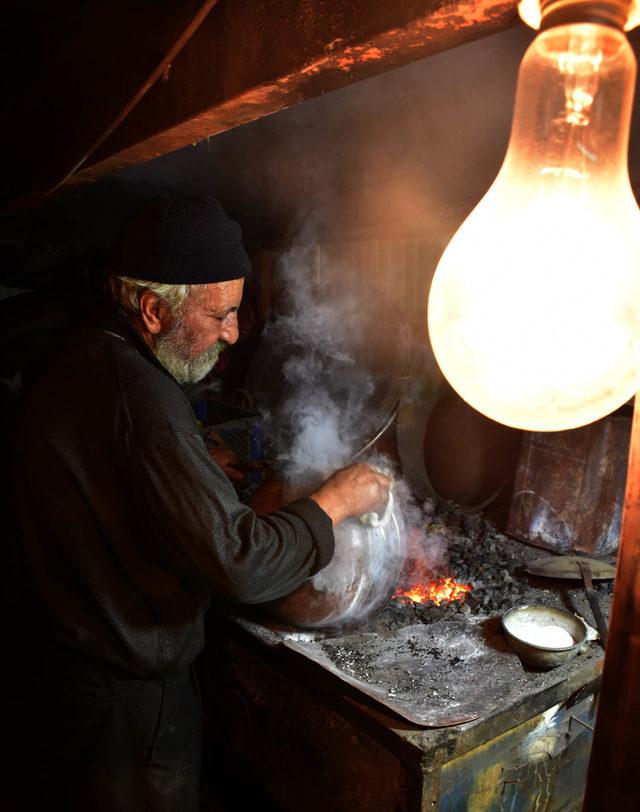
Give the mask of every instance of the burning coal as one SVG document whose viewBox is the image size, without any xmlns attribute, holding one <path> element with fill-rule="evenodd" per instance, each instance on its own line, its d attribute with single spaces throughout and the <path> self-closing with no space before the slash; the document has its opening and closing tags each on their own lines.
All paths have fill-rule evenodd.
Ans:
<svg viewBox="0 0 640 812">
<path fill-rule="evenodd" d="M 434 519 L 436 505 L 431 499 L 419 504 L 414 498 L 405 482 L 398 482 L 396 486 L 397 499 L 400 505 L 407 529 L 407 553 L 398 588 L 393 597 L 400 602 L 422 604 L 430 601 L 439 606 L 443 601 L 462 601 L 466 594 L 472 590 L 472 584 L 455 581 L 451 575 L 449 556 L 450 531 Z"/>
<path fill-rule="evenodd" d="M 394 598 L 405 603 L 416 603 L 421 604 L 430 601 L 439 606 L 443 601 L 463 600 L 466 594 L 472 590 L 472 586 L 456 582 L 450 577 L 443 577 L 423 583 L 418 583 L 410 588 L 398 588 L 394 594 Z"/>
<path fill-rule="evenodd" d="M 399 585 L 393 597 L 403 603 L 423 604 L 429 602 L 439 606 L 443 602 L 464 601 L 465 597 L 473 588 L 472 584 L 454 580 L 452 576 L 449 548 L 451 537 L 450 529 L 440 522 L 435 515 L 437 506 L 431 499 L 421 504 L 417 503 L 403 482 L 398 488 L 404 518 L 408 528 L 407 537 L 407 554 Z"/>
</svg>

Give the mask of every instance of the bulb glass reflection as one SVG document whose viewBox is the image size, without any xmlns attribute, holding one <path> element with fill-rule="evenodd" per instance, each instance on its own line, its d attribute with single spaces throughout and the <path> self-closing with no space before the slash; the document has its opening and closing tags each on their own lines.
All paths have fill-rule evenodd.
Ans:
<svg viewBox="0 0 640 812">
<path fill-rule="evenodd" d="M 437 362 L 452 386 L 471 406 L 494 420 L 519 428 L 542 431 L 575 428 L 606 415 L 630 399 L 640 387 L 640 214 L 628 181 L 627 150 L 636 65 L 625 35 L 613 28 L 583 23 L 554 27 L 538 35 L 524 57 L 520 71 L 511 138 L 503 165 L 492 187 L 454 236 L 436 270 L 430 293 L 428 313 L 430 337 Z"/>
</svg>

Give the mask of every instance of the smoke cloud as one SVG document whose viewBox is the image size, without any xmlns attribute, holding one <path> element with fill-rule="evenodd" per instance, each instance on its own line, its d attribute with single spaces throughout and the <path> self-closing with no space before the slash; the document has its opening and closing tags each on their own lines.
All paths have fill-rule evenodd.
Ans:
<svg viewBox="0 0 640 812">
<path fill-rule="evenodd" d="M 259 385 L 265 432 L 272 451 L 279 461 L 292 497 L 307 492 L 337 469 L 346 465 L 368 441 L 368 432 L 375 429 L 376 413 L 370 400 L 375 388 L 374 377 L 357 356 L 357 347 L 366 341 L 364 320 L 366 309 L 347 285 L 341 288 L 339 297 L 335 296 L 338 271 L 323 273 L 321 281 L 314 279 L 313 261 L 316 252 L 304 247 L 293 247 L 279 262 L 279 282 L 284 292 L 277 317 L 265 328 L 261 353 L 272 365 L 277 376 Z"/>
</svg>

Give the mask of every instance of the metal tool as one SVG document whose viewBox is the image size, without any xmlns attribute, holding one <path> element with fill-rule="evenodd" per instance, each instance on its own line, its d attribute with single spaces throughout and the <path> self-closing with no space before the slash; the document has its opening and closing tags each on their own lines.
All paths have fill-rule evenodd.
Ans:
<svg viewBox="0 0 640 812">
<path fill-rule="evenodd" d="M 586 559 L 579 562 L 581 572 L 586 593 L 595 619 L 598 630 L 604 648 L 606 648 L 608 633 L 607 625 L 602 613 L 596 592 L 593 587 L 591 567 Z"/>
</svg>

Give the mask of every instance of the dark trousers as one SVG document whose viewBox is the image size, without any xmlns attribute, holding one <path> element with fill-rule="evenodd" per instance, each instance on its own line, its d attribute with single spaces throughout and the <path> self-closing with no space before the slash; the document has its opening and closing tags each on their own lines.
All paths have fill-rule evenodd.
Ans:
<svg viewBox="0 0 640 812">
<path fill-rule="evenodd" d="M 42 690 L 43 716 L 47 732 L 43 741 L 44 783 L 49 800 L 56 800 L 48 807 L 63 812 L 197 812 L 198 804 L 202 730 L 201 699 L 194 670 L 191 666 L 159 680 L 119 679 L 101 672 L 89 670 L 47 673 Z"/>
</svg>

